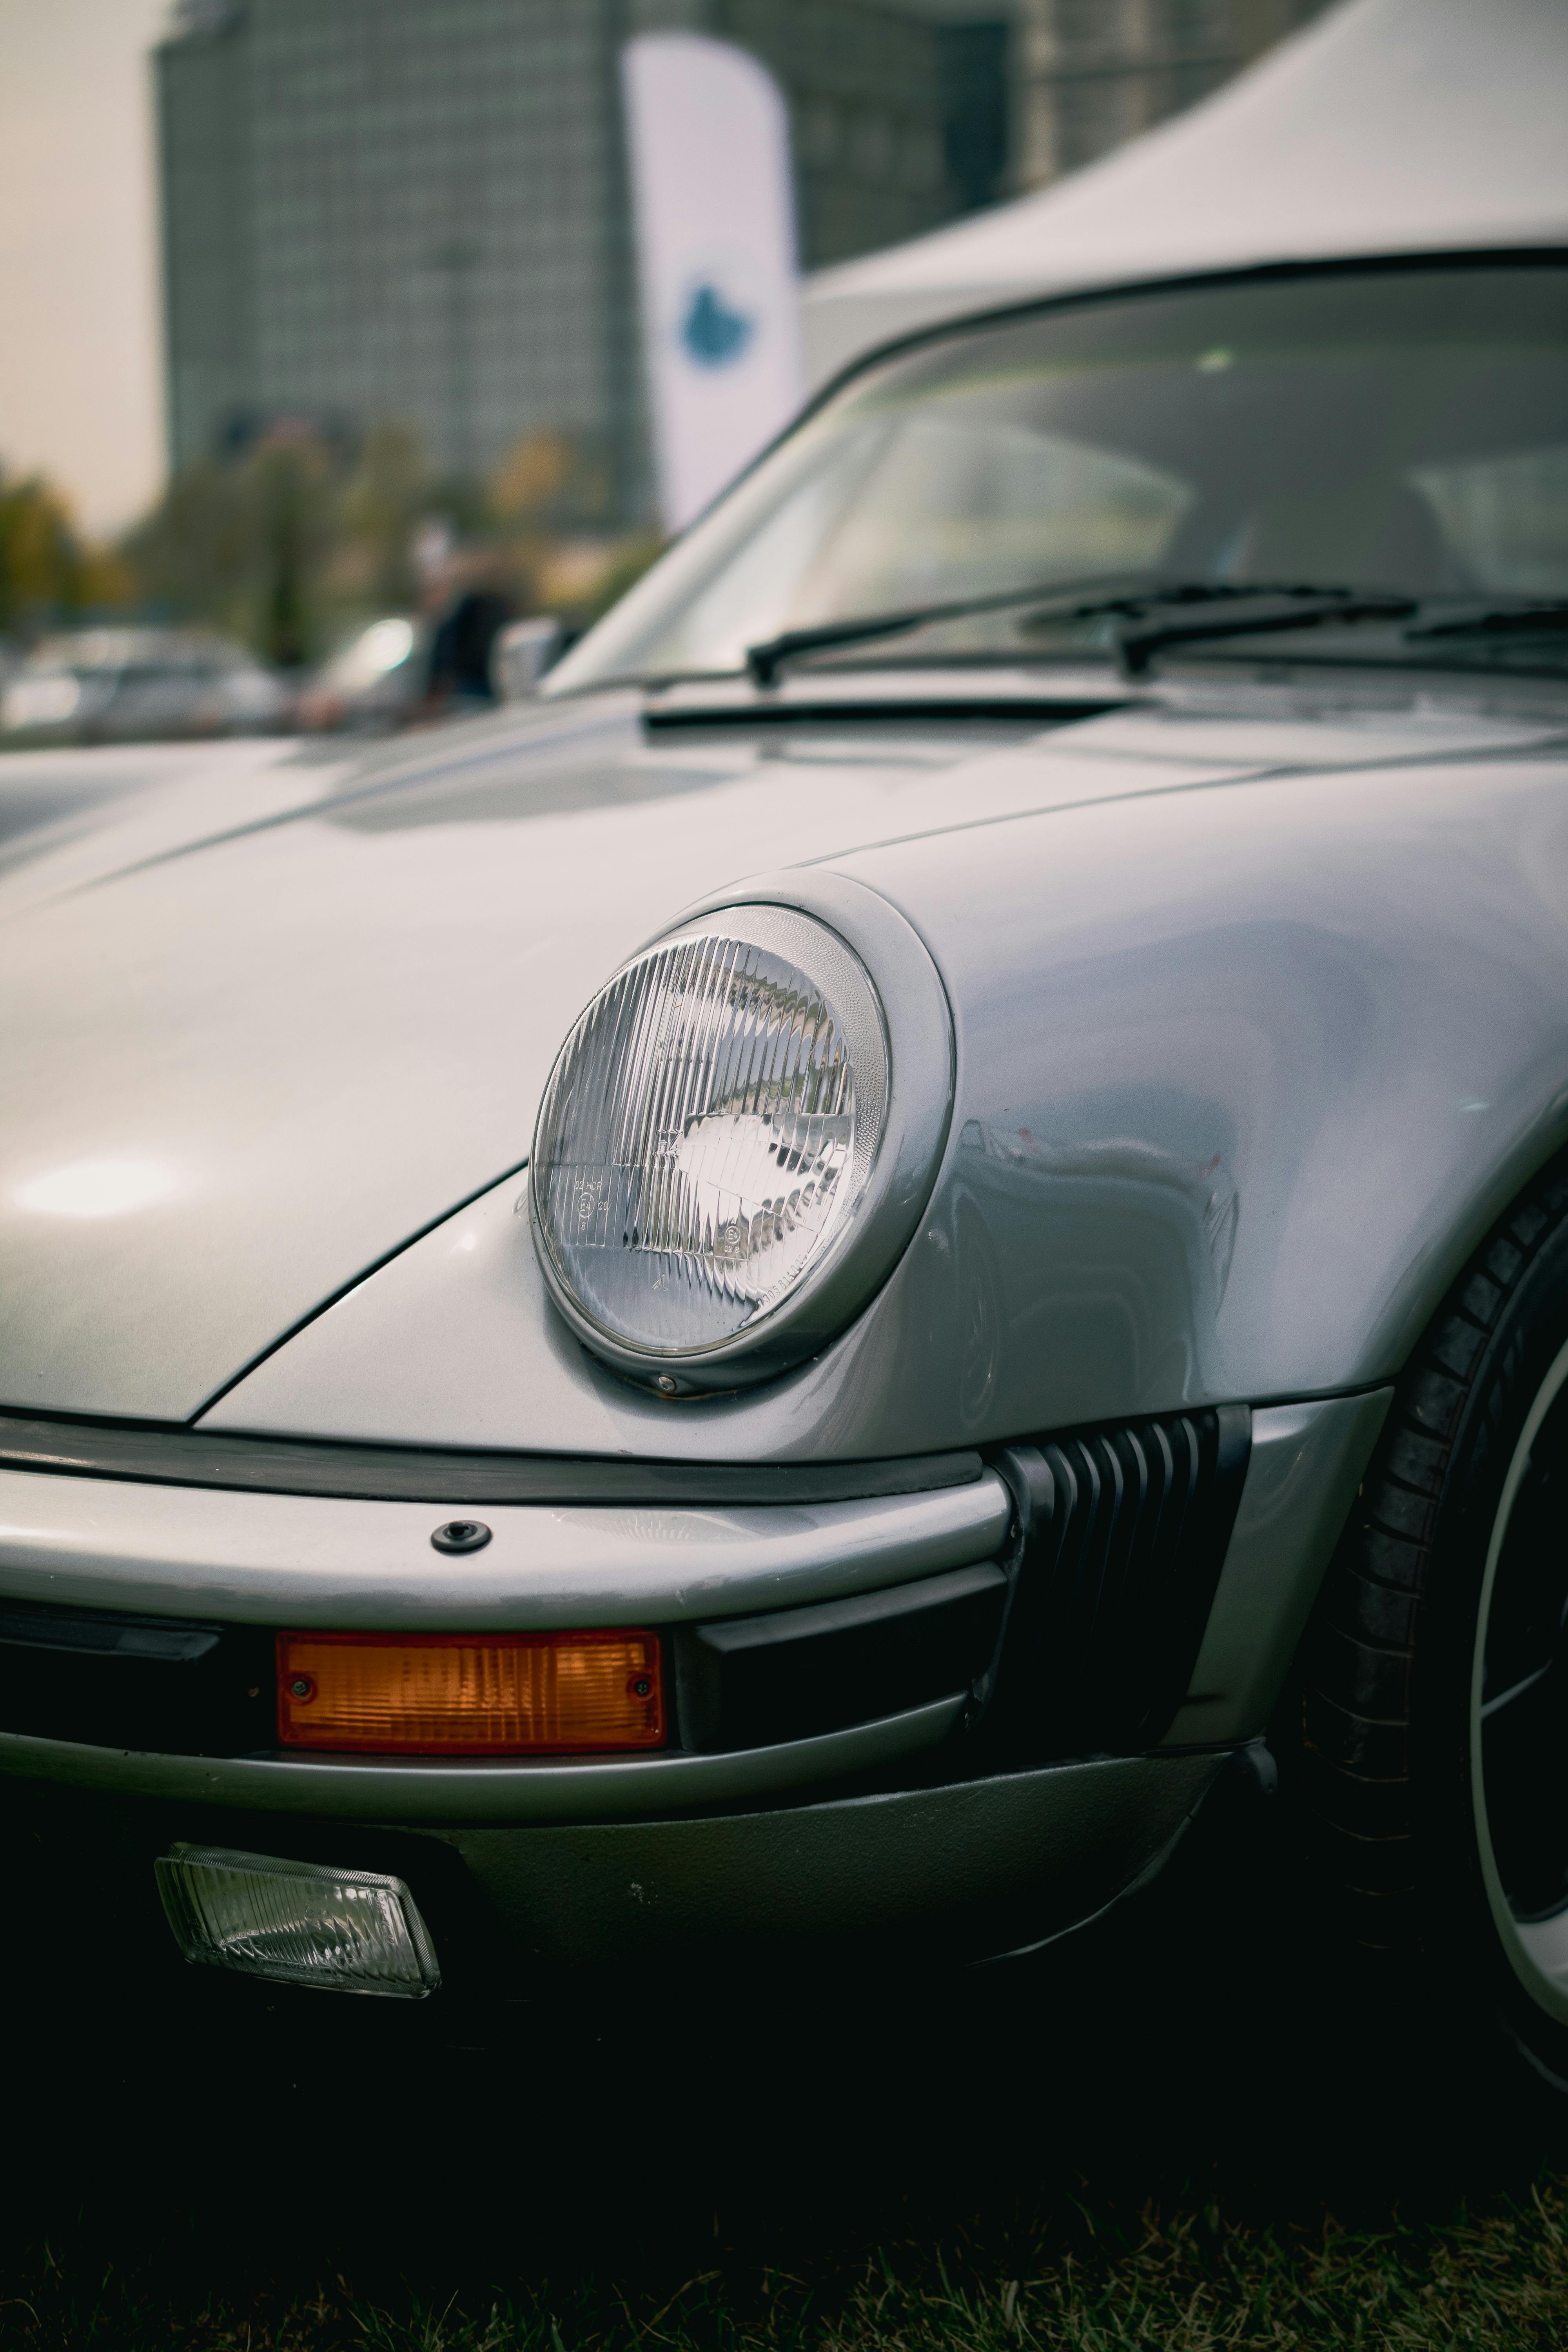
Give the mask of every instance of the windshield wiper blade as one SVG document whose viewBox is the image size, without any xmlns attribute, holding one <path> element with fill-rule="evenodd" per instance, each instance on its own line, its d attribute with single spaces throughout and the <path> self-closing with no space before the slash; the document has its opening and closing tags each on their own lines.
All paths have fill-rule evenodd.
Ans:
<svg viewBox="0 0 1568 2352">
<path fill-rule="evenodd" d="M 1108 617 L 1135 621 L 1168 608 L 1286 598 L 1305 605 L 1321 604 L 1342 617 L 1400 616 L 1415 609 L 1415 599 L 1317 583 L 1164 580 L 1143 573 L 1130 576 L 1128 586 L 1116 590 L 1105 574 L 1073 583 L 1059 582 L 815 625 L 787 631 L 747 648 L 744 664 L 756 686 L 773 687 L 784 665 L 805 654 L 903 635 L 929 625 L 1025 605 L 1037 608 L 1030 617 L 1037 626 Z M 1153 633 L 1122 634 L 1117 654 L 1131 676 L 1147 667 L 1140 647 L 1180 641 L 1188 635 L 1230 635 L 1235 627 L 1280 628 L 1303 625 L 1301 610 L 1293 608 L 1287 617 L 1203 625 L 1163 622 Z"/>
<path fill-rule="evenodd" d="M 1053 605 L 1065 597 L 1071 601 L 1068 617 L 1077 614 L 1077 601 L 1092 589 L 1108 590 L 1116 575 L 1102 575 L 1073 583 L 1055 582 L 803 626 L 748 646 L 744 665 L 756 686 L 772 687 L 784 665 L 807 653 L 901 635 L 929 625 L 1023 605 Z M 1137 581 L 1145 583 L 1142 593 L 1149 593 L 1147 574 L 1129 575 L 1128 595 L 1138 595 Z M 1103 595 L 1085 611 L 1119 609 L 1119 596 L 1106 601 Z"/>
<path fill-rule="evenodd" d="M 1405 593 L 1305 585 L 1257 587 L 1248 592 L 1258 601 L 1276 600 L 1274 610 L 1200 620 L 1156 620 L 1150 626 L 1121 631 L 1117 639 L 1118 658 L 1124 676 L 1131 679 L 1147 674 L 1155 654 L 1168 647 L 1239 635 L 1283 633 L 1331 623 L 1350 624 L 1369 620 L 1398 620 L 1418 610 L 1418 599 Z"/>
<path fill-rule="evenodd" d="M 1419 622 L 1404 633 L 1408 640 L 1556 631 L 1568 628 L 1568 597 L 1550 597 L 1521 603 L 1477 605 L 1446 618 Z"/>
</svg>

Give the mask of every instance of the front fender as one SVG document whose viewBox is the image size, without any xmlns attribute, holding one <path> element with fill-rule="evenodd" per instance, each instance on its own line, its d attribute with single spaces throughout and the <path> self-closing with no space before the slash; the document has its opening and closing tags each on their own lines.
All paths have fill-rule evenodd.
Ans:
<svg viewBox="0 0 1568 2352">
<path fill-rule="evenodd" d="M 832 921 L 865 889 L 891 900 L 926 941 L 950 994 L 956 1047 L 954 1113 L 926 1213 L 897 1268 L 855 1323 L 816 1360 L 751 1394 L 670 1405 L 630 1389 L 583 1352 L 544 1300 L 511 1180 L 403 1253 L 248 1374 L 203 1424 L 393 1442 L 779 1461 L 916 1453 L 1229 1401 L 1264 1402 L 1369 1388 L 1393 1379 L 1465 1257 L 1511 1195 L 1568 1138 L 1568 765 L 1542 755 L 1273 777 L 1073 808 L 896 843 L 724 894 L 779 897 Z"/>
</svg>

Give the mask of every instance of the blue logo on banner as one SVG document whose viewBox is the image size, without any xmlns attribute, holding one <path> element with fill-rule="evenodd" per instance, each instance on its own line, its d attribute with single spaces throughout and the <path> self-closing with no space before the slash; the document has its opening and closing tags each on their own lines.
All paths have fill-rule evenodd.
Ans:
<svg viewBox="0 0 1568 2352">
<path fill-rule="evenodd" d="M 717 287 L 705 281 L 693 291 L 679 329 L 680 341 L 690 358 L 703 368 L 721 369 L 739 359 L 752 341 L 755 330 L 755 319 L 730 305 Z"/>
</svg>

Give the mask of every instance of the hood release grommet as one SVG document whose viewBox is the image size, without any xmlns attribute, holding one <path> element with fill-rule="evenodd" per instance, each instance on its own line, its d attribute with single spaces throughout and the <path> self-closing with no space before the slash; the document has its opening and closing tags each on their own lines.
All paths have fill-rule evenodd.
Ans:
<svg viewBox="0 0 1568 2352">
<path fill-rule="evenodd" d="M 435 1530 L 431 1538 L 432 1544 L 438 1551 L 450 1554 L 472 1552 L 485 1546 L 491 1539 L 491 1529 L 484 1523 L 470 1519 L 459 1519 L 443 1524 Z"/>
</svg>

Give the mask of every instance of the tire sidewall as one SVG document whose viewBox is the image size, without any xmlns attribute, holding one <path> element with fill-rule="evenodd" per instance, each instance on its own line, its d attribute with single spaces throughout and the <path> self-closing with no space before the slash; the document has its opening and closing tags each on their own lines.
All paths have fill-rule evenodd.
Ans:
<svg viewBox="0 0 1568 2352">
<path fill-rule="evenodd" d="M 1420 1930 L 1434 1993 L 1441 2005 L 1458 2000 L 1487 2032 L 1505 2035 L 1538 2074 L 1568 2091 L 1568 2032 L 1538 2006 L 1515 1971 L 1494 1919 L 1482 1864 L 1472 1764 L 1472 1695 L 1486 1570 L 1509 1474 L 1536 1399 L 1568 1340 L 1568 1222 L 1550 1235 L 1526 1267 L 1479 1359 L 1454 1441 L 1431 1543 L 1431 1565 L 1412 1668 L 1410 1704 L 1412 1785 Z"/>
</svg>

